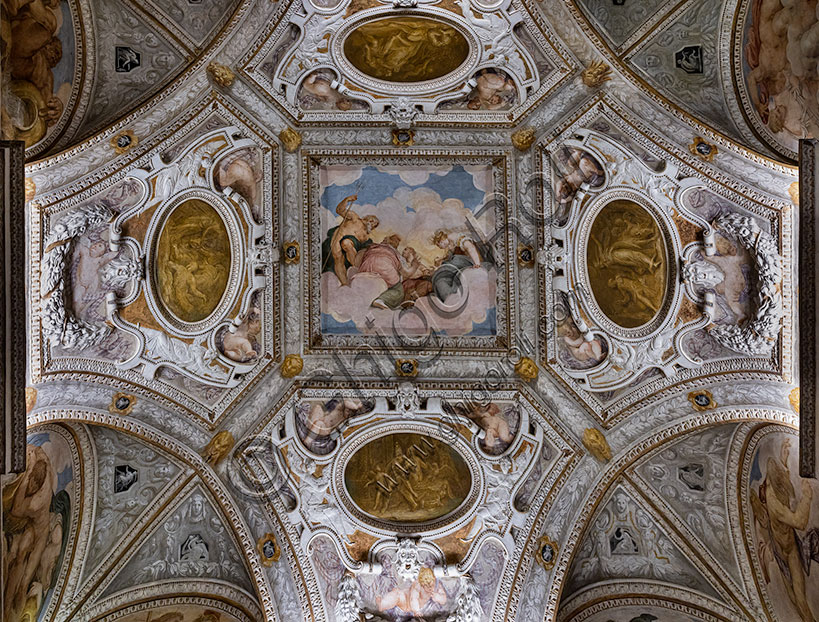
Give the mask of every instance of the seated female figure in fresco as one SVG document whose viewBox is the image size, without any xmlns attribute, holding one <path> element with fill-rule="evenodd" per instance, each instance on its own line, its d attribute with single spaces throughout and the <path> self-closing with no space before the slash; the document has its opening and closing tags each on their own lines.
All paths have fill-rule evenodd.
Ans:
<svg viewBox="0 0 819 622">
<path fill-rule="evenodd" d="M 436 296 L 443 302 L 453 293 L 459 290 L 461 284 L 460 275 L 463 270 L 494 264 L 494 257 L 490 245 L 482 241 L 477 241 L 468 236 L 462 235 L 456 238 L 452 233 L 444 230 L 440 230 L 435 233 L 432 241 L 439 248 L 449 252 L 448 254 L 436 262 L 436 269 L 431 278 L 432 287 Z"/>
</svg>

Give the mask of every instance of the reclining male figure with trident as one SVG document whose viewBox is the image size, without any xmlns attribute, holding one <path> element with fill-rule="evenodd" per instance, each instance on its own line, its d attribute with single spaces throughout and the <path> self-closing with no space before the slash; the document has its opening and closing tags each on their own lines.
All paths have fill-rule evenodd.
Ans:
<svg viewBox="0 0 819 622">
<path fill-rule="evenodd" d="M 337 206 L 336 213 L 343 217 L 342 222 L 328 231 L 327 236 L 322 244 L 322 272 L 333 271 L 337 276 L 342 285 L 348 285 L 347 268 L 356 265 L 356 256 L 358 251 L 365 248 L 373 243 L 369 236 L 370 232 L 379 225 L 379 219 L 374 215 L 368 215 L 361 218 L 351 209 L 353 202 L 358 199 L 356 194 L 344 198 Z"/>
</svg>

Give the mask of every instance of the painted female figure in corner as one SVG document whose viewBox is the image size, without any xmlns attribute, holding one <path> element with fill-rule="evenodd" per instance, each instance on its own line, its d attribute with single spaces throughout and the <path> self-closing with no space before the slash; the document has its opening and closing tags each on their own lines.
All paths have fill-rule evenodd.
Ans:
<svg viewBox="0 0 819 622">
<path fill-rule="evenodd" d="M 448 252 L 448 254 L 436 262 L 436 269 L 431 278 L 433 290 L 436 296 L 443 302 L 453 293 L 459 290 L 461 286 L 460 276 L 462 271 L 483 266 L 488 267 L 495 263 L 491 247 L 487 242 L 473 240 L 471 236 L 461 235 L 457 237 L 452 233 L 439 229 L 434 235 L 432 240 L 434 245 Z"/>
</svg>

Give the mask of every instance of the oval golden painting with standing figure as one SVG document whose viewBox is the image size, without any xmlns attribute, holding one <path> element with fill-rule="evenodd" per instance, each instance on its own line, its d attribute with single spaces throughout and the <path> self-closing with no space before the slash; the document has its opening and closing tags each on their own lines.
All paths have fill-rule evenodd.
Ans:
<svg viewBox="0 0 819 622">
<path fill-rule="evenodd" d="M 190 323 L 198 322 L 210 316 L 218 306 L 227 286 L 231 263 L 231 249 L 228 231 L 219 213 L 209 203 L 196 199 L 188 199 L 174 209 L 167 219 L 159 237 L 155 258 L 156 282 L 160 300 L 170 312 L 180 320 Z"/>
<path fill-rule="evenodd" d="M 366 75 L 380 80 L 403 83 L 427 81 L 444 76 L 461 66 L 468 57 L 469 46 L 465 37 L 455 28 L 447 23 L 422 17 L 406 16 L 373 20 L 354 29 L 345 40 L 343 46 L 345 55 L 354 66 Z"/>
<path fill-rule="evenodd" d="M 468 496 L 472 483 L 470 471 L 464 460 L 454 448 L 432 437 L 414 433 L 393 433 L 370 441 L 355 452 L 345 466 L 344 483 L 351 498 L 362 511 L 377 519 L 402 523 L 422 523 L 442 518 L 457 509 Z"/>
<path fill-rule="evenodd" d="M 608 318 L 623 328 L 634 328 L 644 325 L 653 319 L 662 307 L 668 284 L 668 262 L 666 246 L 658 223 L 645 208 L 630 200 L 615 200 L 608 204 L 600 211 L 591 227 L 587 250 L 588 273 L 593 295 L 600 308 Z"/>
</svg>

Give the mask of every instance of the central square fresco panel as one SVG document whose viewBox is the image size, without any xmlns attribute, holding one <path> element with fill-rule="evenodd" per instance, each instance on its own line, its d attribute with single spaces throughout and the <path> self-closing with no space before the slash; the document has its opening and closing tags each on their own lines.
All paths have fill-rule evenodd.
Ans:
<svg viewBox="0 0 819 622">
<path fill-rule="evenodd" d="M 465 157 L 312 155 L 306 159 L 310 281 L 309 347 L 316 349 L 361 346 L 402 349 L 503 350 L 508 342 L 507 297 L 509 289 L 507 227 L 507 163 L 504 155 L 496 153 Z"/>
</svg>

